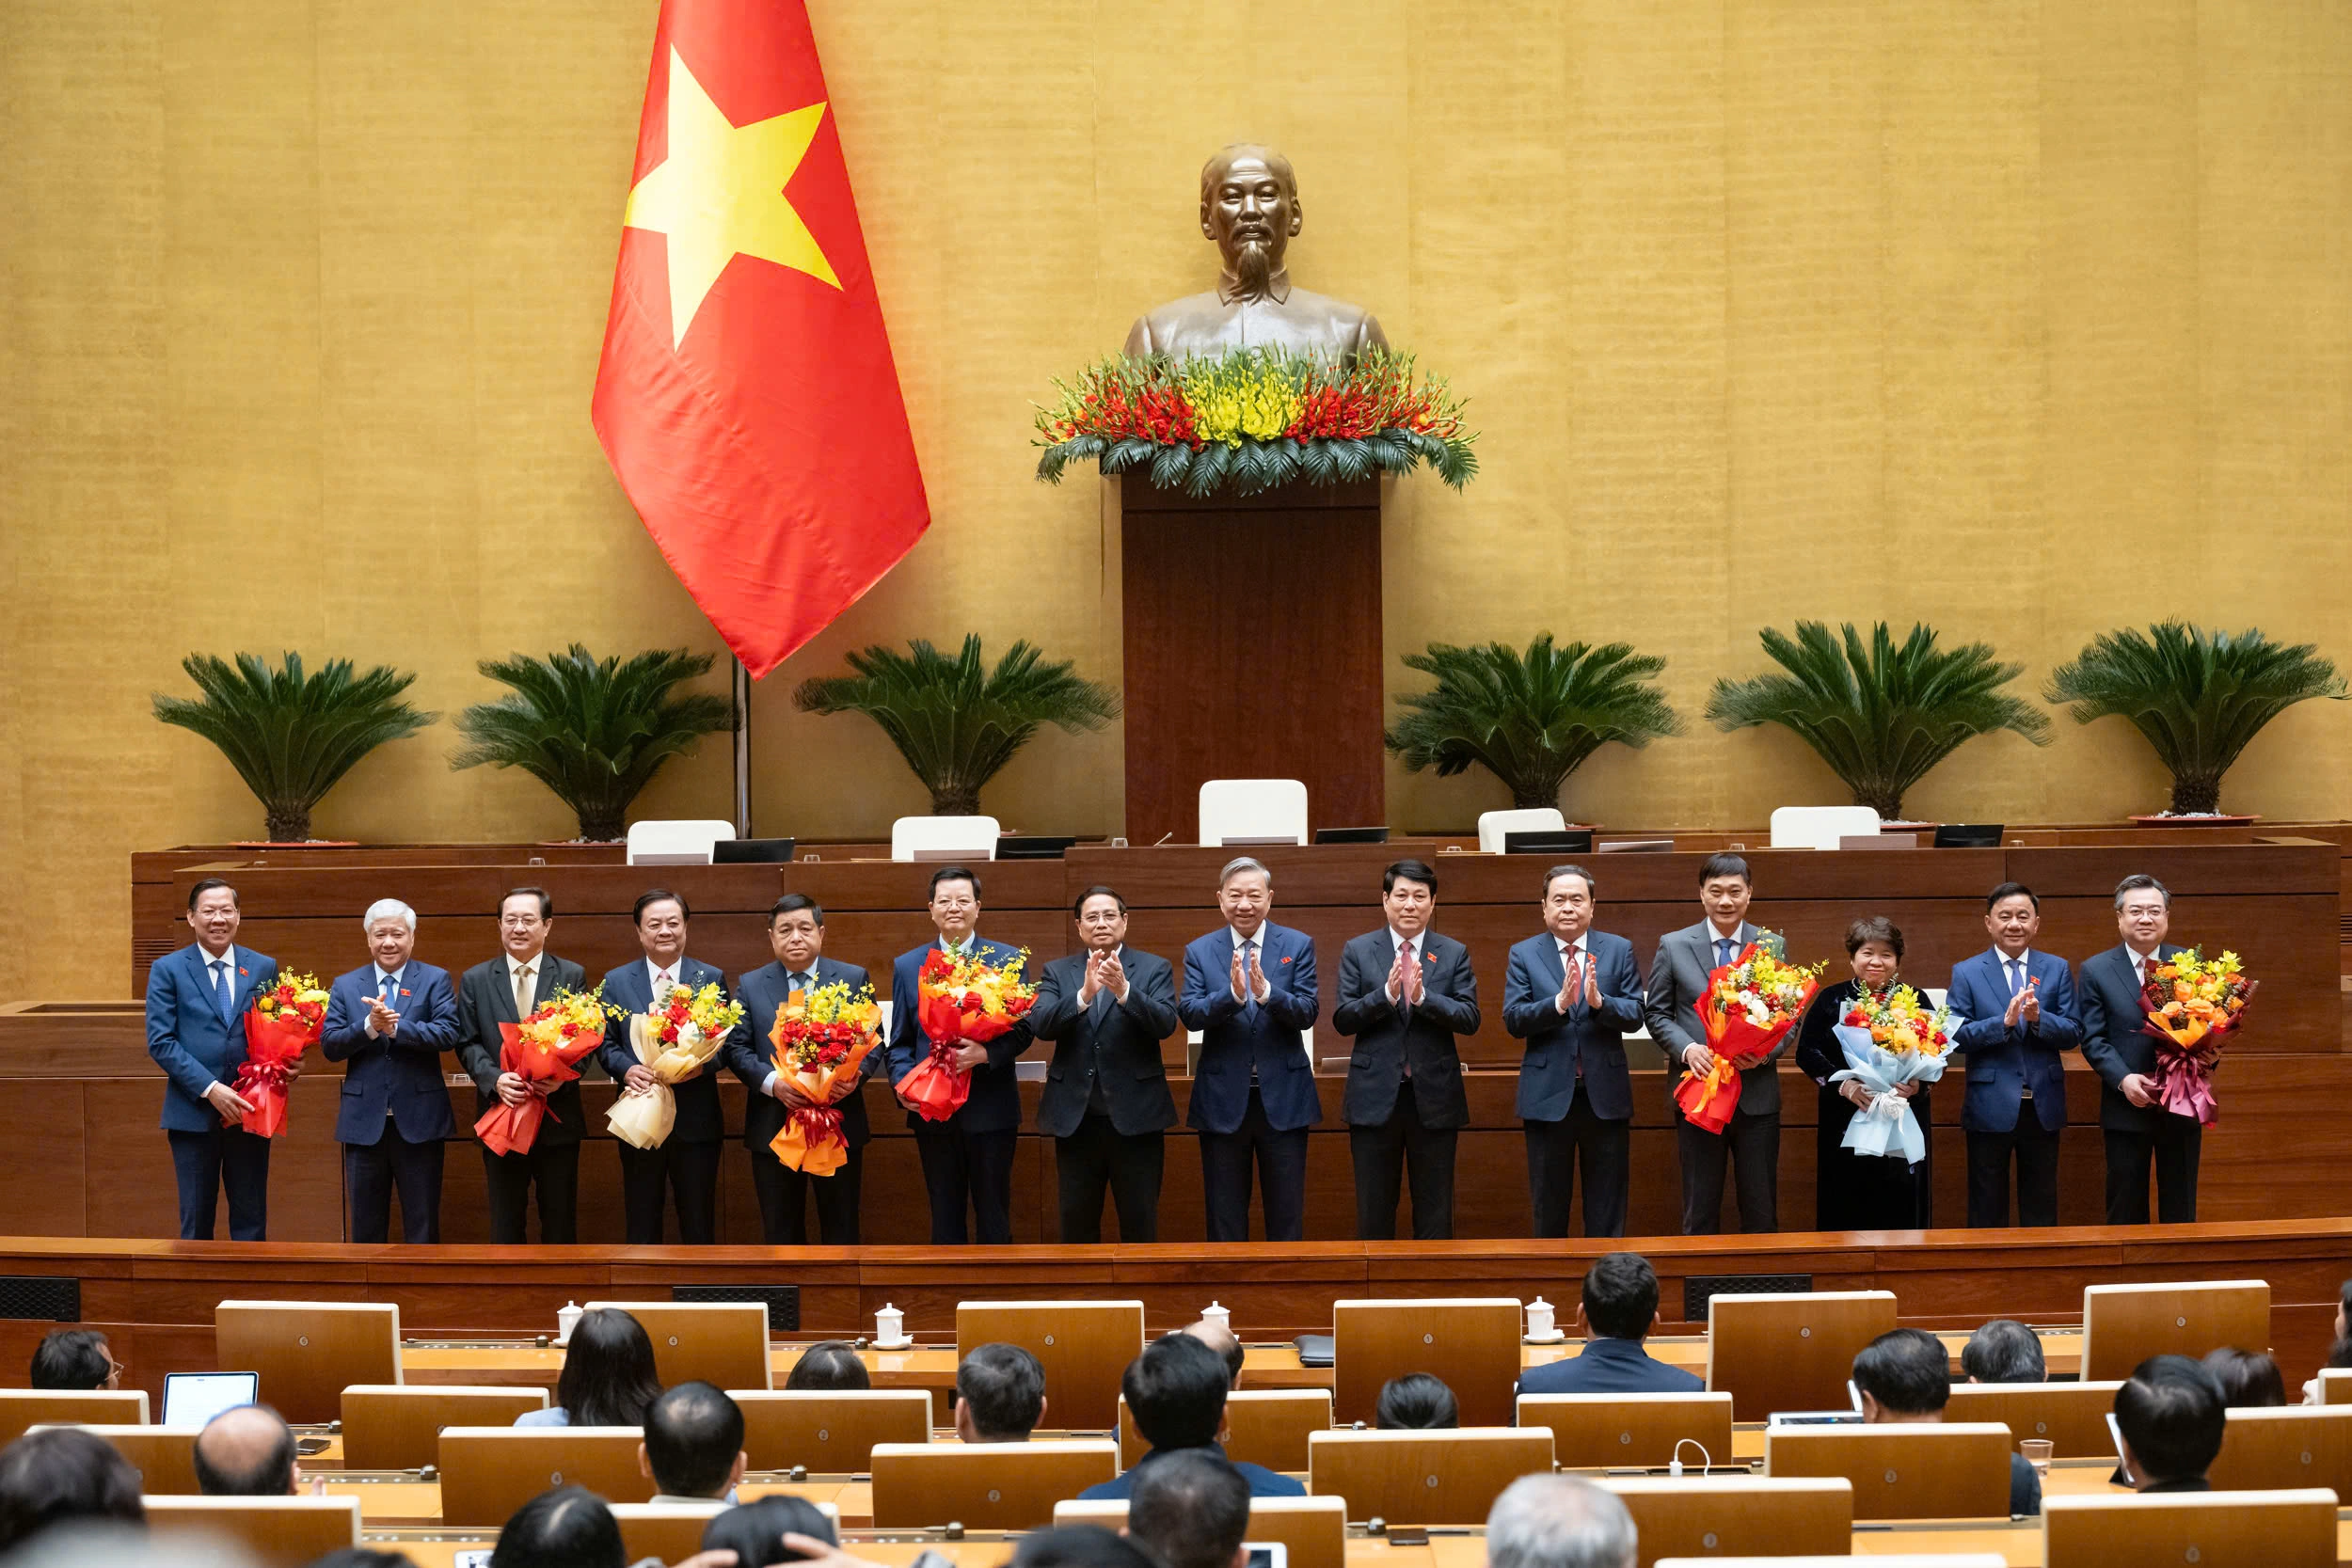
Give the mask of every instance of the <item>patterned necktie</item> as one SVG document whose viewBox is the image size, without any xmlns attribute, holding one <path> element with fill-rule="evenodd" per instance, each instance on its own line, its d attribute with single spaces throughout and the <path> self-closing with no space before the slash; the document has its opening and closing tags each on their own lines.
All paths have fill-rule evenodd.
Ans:
<svg viewBox="0 0 2352 1568">
<path fill-rule="evenodd" d="M 518 1022 L 528 1018 L 532 1010 L 534 991 L 533 979 L 535 965 L 526 964 L 516 971 L 514 988 L 514 996 Z"/>
<path fill-rule="evenodd" d="M 814 989 L 813 975 L 805 972 L 792 974 L 788 977 L 788 989 L 804 994 Z"/>
<path fill-rule="evenodd" d="M 1245 939 L 1241 951 L 1244 988 L 1246 1007 L 1254 1007 L 1258 1004 L 1255 982 L 1251 972 L 1256 959 L 1257 944 L 1255 939 Z"/>
<path fill-rule="evenodd" d="M 214 959 L 210 963 L 213 995 L 216 1009 L 225 1023 L 230 1018 L 229 990 L 226 979 L 228 965 L 226 959 Z"/>
</svg>

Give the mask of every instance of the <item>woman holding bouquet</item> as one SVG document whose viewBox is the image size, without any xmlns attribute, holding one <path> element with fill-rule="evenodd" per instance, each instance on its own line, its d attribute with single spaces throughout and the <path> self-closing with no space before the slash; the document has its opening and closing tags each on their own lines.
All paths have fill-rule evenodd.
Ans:
<svg viewBox="0 0 2352 1568">
<path fill-rule="evenodd" d="M 1818 1122 L 1817 1229 L 1826 1230 L 1924 1228 L 1931 1223 L 1931 1154 L 1912 1165 L 1899 1156 L 1862 1156 L 1842 1146 L 1851 1122 L 1871 1098 L 1871 1092 L 1852 1077 L 1832 1083 L 1831 1078 L 1850 1066 L 1835 1030 L 1862 994 L 1886 995 L 1897 986 L 1904 944 L 1900 929 L 1883 916 L 1854 920 L 1844 940 L 1853 978 L 1821 990 L 1805 1012 L 1795 1053 L 1796 1064 L 1820 1085 Z M 1930 1089 L 1913 1081 L 1896 1088 L 1908 1101 L 1924 1135 L 1931 1132 Z"/>
</svg>

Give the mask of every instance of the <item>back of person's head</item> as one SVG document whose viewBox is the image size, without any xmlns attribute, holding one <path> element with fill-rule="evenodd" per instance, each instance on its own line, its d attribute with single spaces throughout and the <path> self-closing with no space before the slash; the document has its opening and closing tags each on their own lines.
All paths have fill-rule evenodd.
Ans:
<svg viewBox="0 0 2352 1568">
<path fill-rule="evenodd" d="M 1035 1356 L 1020 1346 L 1001 1342 L 977 1345 L 959 1365 L 955 1386 L 959 1405 L 968 1412 L 972 1429 L 982 1441 L 1024 1440 L 1041 1418 L 1045 1396 L 1043 1370 Z"/>
<path fill-rule="evenodd" d="M 1602 1256 L 1588 1268 L 1581 1284 L 1581 1303 L 1585 1320 L 1595 1332 L 1605 1338 L 1639 1340 L 1645 1338 L 1657 1316 L 1660 1288 L 1652 1266 L 1638 1253 L 1621 1252 Z"/>
<path fill-rule="evenodd" d="M 643 1426 L 646 1460 L 659 1492 L 673 1497 L 715 1497 L 724 1495 L 736 1480 L 736 1462 L 742 1456 L 745 1423 L 740 1408 L 731 1397 L 707 1382 L 692 1381 L 667 1389 L 651 1404 Z"/>
<path fill-rule="evenodd" d="M 1438 1378 L 1426 1372 L 1410 1372 L 1388 1381 L 1380 1390 L 1375 1406 L 1375 1427 L 1380 1430 L 1413 1430 L 1448 1429 L 1459 1427 L 1457 1401 L 1452 1390 Z"/>
<path fill-rule="evenodd" d="M 1162 1336 L 1127 1366 L 1120 1386 L 1137 1431 L 1155 1450 L 1201 1449 L 1215 1443 L 1224 1421 L 1230 1382 L 1224 1359 L 1201 1338 L 1182 1332 Z"/>
<path fill-rule="evenodd" d="M 1564 1474 L 1534 1474 L 1516 1481 L 1500 1495 L 1486 1520 L 1487 1568 L 1633 1568 L 1637 1559 L 1637 1531 L 1622 1501 L 1612 1492 L 1580 1477 Z"/>
<path fill-rule="evenodd" d="M 2201 1362 L 2219 1386 L 2226 1408 L 2276 1407 L 2287 1404 L 2283 1376 L 2274 1359 L 2266 1354 L 2223 1347 L 2208 1354 Z"/>
<path fill-rule="evenodd" d="M 1168 1568 L 1230 1568 L 1248 1533 L 1250 1511 L 1250 1485 L 1232 1464 L 1215 1453 L 1196 1450 L 1172 1454 L 1136 1470 L 1127 1528 L 1129 1537 L 1153 1551 Z"/>
<path fill-rule="evenodd" d="M 1976 1383 L 1986 1384 L 2042 1383 L 2047 1377 L 2045 1358 L 2038 1335 L 2026 1325 L 2012 1320 L 1990 1320 L 1972 1335 L 1962 1352 L 1962 1371 Z"/>
<path fill-rule="evenodd" d="M 490 1559 L 490 1568 L 627 1568 L 628 1557 L 618 1523 L 602 1497 L 574 1484 L 545 1491 L 523 1504 L 503 1526 Z"/>
<path fill-rule="evenodd" d="M 114 1366 L 105 1334 L 91 1330 L 56 1330 L 45 1337 L 32 1356 L 29 1372 L 29 1386 L 37 1390 L 88 1391 L 105 1388 L 114 1376 Z"/>
<path fill-rule="evenodd" d="M 699 1544 L 704 1552 L 724 1549 L 736 1552 L 737 1568 L 764 1568 L 770 1564 L 802 1560 L 800 1552 L 785 1547 L 782 1537 L 789 1532 L 830 1544 L 839 1544 L 835 1525 L 812 1501 L 797 1496 L 772 1496 L 725 1510 L 709 1520 Z"/>
<path fill-rule="evenodd" d="M 336 1549 L 310 1562 L 307 1568 L 415 1568 L 412 1559 L 403 1552 L 379 1550 L 361 1546 L 349 1546 Z"/>
<path fill-rule="evenodd" d="M 1101 1526 L 1082 1525 L 1046 1528 L 1023 1536 L 1009 1562 L 1009 1568 L 1166 1568 L 1156 1555 L 1144 1545 Z"/>
<path fill-rule="evenodd" d="M 234 1407 L 213 1418 L 200 1432 L 193 1447 L 194 1472 L 202 1495 L 228 1497 L 278 1497 L 290 1495 L 295 1490 L 296 1442 L 290 1427 L 273 1408 L 257 1404 Z"/>
<path fill-rule="evenodd" d="M 1246 1358 L 1245 1349 L 1232 1330 L 1222 1323 L 1203 1318 L 1188 1325 L 1180 1332 L 1200 1340 L 1220 1355 L 1227 1369 L 1229 1388 L 1239 1388 Z"/>
<path fill-rule="evenodd" d="M 861 1391 L 871 1389 L 870 1374 L 850 1342 L 835 1339 L 813 1343 L 793 1365 L 785 1386 L 787 1390 Z"/>
<path fill-rule="evenodd" d="M 2352 1369 L 2352 1335 L 2338 1338 L 2331 1345 L 2324 1365 L 2325 1369 Z"/>
<path fill-rule="evenodd" d="M 2225 1402 L 2221 1386 L 2201 1362 L 2181 1355 L 2157 1355 L 2141 1362 L 2116 1395 L 2114 1412 L 2121 1433 L 2134 1459 L 2141 1483 L 2201 1478 L 2219 1450 L 2225 1430 Z"/>
<path fill-rule="evenodd" d="M 574 1426 L 643 1426 L 648 1407 L 661 1391 L 651 1341 L 642 1325 L 630 1314 L 612 1307 L 586 1311 L 573 1328 L 556 1391 L 556 1404 L 565 1411 Z"/>
<path fill-rule="evenodd" d="M 0 1451 L 0 1551 L 9 1550 L 47 1529 L 78 1521 L 114 1521 L 141 1525 L 145 1520 L 139 1474 L 107 1441 L 78 1428 L 57 1427 L 25 1433 Z"/>
<path fill-rule="evenodd" d="M 1851 1373 L 1857 1389 L 1885 1413 L 1901 1416 L 1924 1416 L 1941 1412 L 1948 1402 L 1951 1388 L 1948 1354 L 1937 1337 L 1915 1328 L 1899 1328 L 1879 1336 L 1855 1355 Z"/>
</svg>

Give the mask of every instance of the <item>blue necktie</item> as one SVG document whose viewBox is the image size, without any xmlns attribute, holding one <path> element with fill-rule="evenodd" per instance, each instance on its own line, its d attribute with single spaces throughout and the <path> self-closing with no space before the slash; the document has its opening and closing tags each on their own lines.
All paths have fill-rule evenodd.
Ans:
<svg viewBox="0 0 2352 1568">
<path fill-rule="evenodd" d="M 2003 960 L 2009 972 L 2010 993 L 2013 998 L 2023 990 L 2024 980 L 2022 960 L 2014 958 Z"/>
<path fill-rule="evenodd" d="M 230 998 L 226 977 L 228 967 L 226 959 L 214 959 L 209 964 L 215 1007 L 225 1025 L 230 1022 Z"/>
<path fill-rule="evenodd" d="M 397 974 L 389 974 L 383 978 L 381 999 L 385 1007 L 396 1010 L 395 1002 L 397 980 Z"/>
<path fill-rule="evenodd" d="M 1241 957 L 1244 979 L 1245 1002 L 1245 1011 L 1254 1011 L 1258 1004 L 1254 979 L 1251 974 L 1251 969 L 1257 949 L 1257 942 L 1253 939 L 1244 941 Z"/>
<path fill-rule="evenodd" d="M 1722 938 L 1715 942 L 1717 967 L 1725 967 L 1733 963 L 1737 951 L 1737 943 L 1733 939 Z"/>
</svg>

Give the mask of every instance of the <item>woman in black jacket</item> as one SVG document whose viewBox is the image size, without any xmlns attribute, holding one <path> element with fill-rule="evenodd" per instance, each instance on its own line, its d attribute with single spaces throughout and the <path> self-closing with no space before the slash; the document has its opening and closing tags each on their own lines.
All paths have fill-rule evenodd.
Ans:
<svg viewBox="0 0 2352 1568">
<path fill-rule="evenodd" d="M 1929 1085 L 1914 1083 L 1900 1086 L 1931 1148 L 1916 1165 L 1907 1164 L 1901 1155 L 1863 1157 L 1841 1145 L 1850 1123 L 1870 1096 L 1856 1080 L 1830 1083 L 1830 1075 L 1850 1066 L 1834 1030 L 1854 1000 L 1865 990 L 1883 995 L 1897 986 L 1904 942 L 1899 928 L 1883 916 L 1853 921 L 1846 936 L 1846 948 L 1854 977 L 1819 991 L 1804 1017 L 1794 1055 L 1798 1066 L 1820 1085 L 1818 1121 L 1817 1229 L 1829 1230 L 1924 1228 L 1931 1224 L 1931 1127 Z"/>
</svg>

